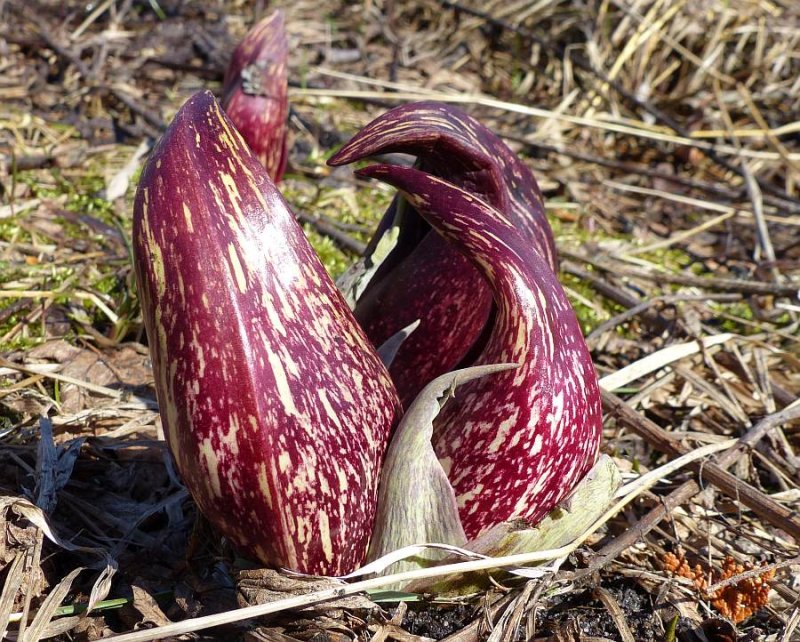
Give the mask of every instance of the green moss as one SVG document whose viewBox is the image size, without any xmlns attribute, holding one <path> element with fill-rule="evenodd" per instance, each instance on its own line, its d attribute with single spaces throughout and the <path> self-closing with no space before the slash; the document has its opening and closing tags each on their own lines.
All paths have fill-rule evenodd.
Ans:
<svg viewBox="0 0 800 642">
<path fill-rule="evenodd" d="M 347 226 L 362 226 L 361 230 L 342 230 L 347 234 L 366 244 L 394 195 L 390 192 L 382 189 L 358 189 L 354 191 L 346 187 L 330 187 L 297 180 L 287 180 L 280 185 L 280 189 L 292 208 L 313 215 L 318 215 Z M 356 258 L 355 254 L 339 247 L 334 240 L 320 233 L 311 224 L 304 224 L 303 228 L 312 246 L 320 257 L 326 269 L 334 278 L 343 272 Z"/>
<path fill-rule="evenodd" d="M 716 303 L 709 304 L 713 309 L 716 308 L 730 316 L 736 317 L 746 321 L 754 321 L 755 319 L 752 309 L 748 303 L 744 301 L 736 301 L 724 305 Z"/>
<path fill-rule="evenodd" d="M 599 325 L 625 309 L 621 306 L 599 295 L 588 283 L 573 275 L 561 271 L 559 279 L 566 289 L 567 295 L 579 321 L 584 335 L 588 334 Z M 596 230 L 590 231 L 581 225 L 580 219 L 574 222 L 566 221 L 556 215 L 552 209 L 548 209 L 546 213 L 555 237 L 557 248 L 569 248 L 581 253 L 588 244 L 594 245 L 604 242 L 621 240 L 621 237 L 612 237 Z M 587 305 L 586 301 L 591 301 L 592 305 Z"/>
<path fill-rule="evenodd" d="M 11 217 L 0 222 L 0 240 L 9 243 L 31 244 L 34 240 L 30 232 L 21 226 L 20 226 L 15 217 Z"/>
<path fill-rule="evenodd" d="M 612 316 L 623 312 L 625 308 L 598 295 L 591 286 L 573 276 L 561 273 L 560 278 L 562 283 L 579 297 L 567 292 L 584 332 L 588 333 Z M 547 215 L 559 248 L 572 248 L 577 252 L 585 252 L 587 247 L 594 247 L 612 243 L 627 247 L 635 248 L 632 237 L 624 235 L 611 235 L 596 229 L 591 231 L 582 226 L 580 221 L 570 222 L 554 215 L 554 209 L 547 209 Z M 653 268 L 677 273 L 694 272 L 699 266 L 689 254 L 679 247 L 670 246 L 636 254 L 636 260 L 652 264 Z M 649 293 L 654 296 L 661 293 L 675 293 L 682 290 L 684 286 L 676 285 L 653 286 Z M 590 300 L 601 308 L 602 312 L 582 301 L 580 297 Z M 550 199 L 550 204 L 558 203 Z"/>
<path fill-rule="evenodd" d="M 328 272 L 334 278 L 343 272 L 351 262 L 351 257 L 337 246 L 329 237 L 321 235 L 310 225 L 305 224 L 303 229 L 309 241 Z"/>
<path fill-rule="evenodd" d="M 53 183 L 43 184 L 39 176 L 34 172 L 21 172 L 18 177 L 19 181 L 28 185 L 33 196 L 40 198 L 65 198 L 64 209 L 75 212 L 92 216 L 109 225 L 118 225 L 120 222 L 112 203 L 99 196 L 105 187 L 105 182 L 98 168 L 89 166 L 86 171 L 78 176 L 67 176 L 58 169 L 50 169 L 50 177 Z M 82 228 L 84 234 L 86 230 Z"/>
<path fill-rule="evenodd" d="M 24 325 L 14 336 L 0 343 L 0 353 L 10 351 L 28 349 L 40 344 L 44 341 L 42 330 L 42 325 L 39 320 L 33 323 Z M 29 313 L 38 304 L 34 301 L 29 308 L 21 311 L 17 314 L 13 314 L 0 324 L 0 339 L 6 335 L 20 323 L 24 323 L 25 319 Z M 4 306 L 13 304 L 20 299 L 5 299 L 2 301 Z"/>
<path fill-rule="evenodd" d="M 588 334 L 599 325 L 615 315 L 624 311 L 623 307 L 598 295 L 592 287 L 584 281 L 573 275 L 562 272 L 559 276 L 560 281 L 566 289 L 567 295 L 579 321 L 584 335 Z M 594 305 L 587 305 L 585 300 L 591 301 Z"/>
<path fill-rule="evenodd" d="M 107 274 L 102 276 L 93 283 L 93 289 L 103 294 L 109 295 L 114 294 L 119 294 L 125 286 L 125 283 L 118 278 L 116 274 L 112 273 L 113 274 Z"/>
<path fill-rule="evenodd" d="M 89 299 L 76 296 L 75 287 L 114 297 L 107 305 L 120 316 L 116 335 L 122 339 L 129 322 L 124 313 L 135 309 L 126 283 L 119 278 L 120 263 L 103 261 L 95 265 L 83 263 L 54 264 L 50 263 L 31 264 L 21 261 L 0 264 L 1 280 L 7 283 L 16 280 L 22 281 L 25 288 L 60 292 L 52 299 L 52 305 L 64 305 L 73 321 L 90 324 L 101 331 L 107 331 L 111 323 L 106 315 Z M 101 197 L 105 185 L 100 166 L 89 163 L 80 173 L 71 174 L 55 169 L 16 173 L 15 180 L 28 186 L 30 196 L 42 199 L 57 199 L 64 210 L 92 217 L 110 226 L 126 229 L 130 227 L 130 216 L 118 214 L 113 205 Z M 18 216 L 0 221 L 0 240 L 16 243 L 41 243 L 43 238 L 33 227 L 29 233 L 24 224 L 28 212 L 22 212 Z M 31 324 L 0 345 L 0 351 L 28 348 L 44 340 L 41 321 Z M 102 241 L 101 235 L 85 225 L 57 215 L 62 234 L 69 238 Z M 33 301 L 27 308 L 5 320 L 0 326 L 0 337 L 5 335 L 39 305 L 40 301 Z M 14 300 L 6 299 L 1 302 L 7 304 Z M 53 243 L 49 238 L 44 242 Z"/>
<path fill-rule="evenodd" d="M 725 304 L 713 302 L 709 302 L 709 307 L 716 312 L 717 327 L 724 332 L 733 332 L 744 336 L 763 333 L 768 328 L 776 331 L 785 325 L 793 324 L 792 316 L 787 312 L 774 319 L 767 321 L 761 320 L 756 317 L 750 305 L 745 301 L 737 301 Z"/>
<path fill-rule="evenodd" d="M 29 266 L 13 263 L 6 261 L 0 261 L 0 286 L 5 283 L 9 283 L 22 278 L 28 274 L 28 269 L 32 266 Z M 0 238 L 4 238 L 1 235 Z"/>
<path fill-rule="evenodd" d="M 11 352 L 29 350 L 38 346 L 45 342 L 45 338 L 41 335 L 33 336 L 18 334 L 11 339 L 2 343 L 0 346 L 4 352 L 6 351 Z"/>
<path fill-rule="evenodd" d="M 662 268 L 675 272 L 684 272 L 694 264 L 693 258 L 686 252 L 678 248 L 671 247 L 667 248 L 662 248 L 649 252 L 642 253 L 637 255 L 640 259 L 648 261 Z"/>
</svg>

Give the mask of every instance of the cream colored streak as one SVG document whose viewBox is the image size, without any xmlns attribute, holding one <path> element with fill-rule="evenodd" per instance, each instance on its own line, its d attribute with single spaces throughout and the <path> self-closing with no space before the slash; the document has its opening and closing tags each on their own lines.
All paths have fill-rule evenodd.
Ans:
<svg viewBox="0 0 800 642">
<path fill-rule="evenodd" d="M 319 515 L 319 534 L 322 546 L 323 552 L 327 561 L 330 562 L 333 557 L 332 543 L 331 538 L 329 521 L 327 513 L 321 512 Z"/>
<path fill-rule="evenodd" d="M 274 510 L 273 504 L 273 500 L 270 488 L 265 464 L 259 464 L 258 479 L 259 487 L 265 500 L 270 510 Z"/>
<path fill-rule="evenodd" d="M 267 346 L 268 360 L 275 380 L 279 399 L 287 414 L 297 416 L 298 412 L 289 385 L 286 373 L 282 364 L 278 356 Z"/>
<path fill-rule="evenodd" d="M 200 446 L 200 454 L 208 471 L 209 479 L 212 491 L 217 498 L 222 496 L 219 472 L 219 462 L 216 451 L 213 448 L 210 438 L 205 438 Z"/>
<path fill-rule="evenodd" d="M 342 425 L 336 413 L 331 405 L 327 396 L 327 392 L 323 389 L 318 390 L 318 396 L 328 417 L 329 417 L 340 430 L 342 429 Z"/>
<path fill-rule="evenodd" d="M 488 448 L 489 452 L 498 452 L 499 448 L 507 442 L 509 435 L 509 431 L 516 426 L 519 413 L 519 409 L 516 409 L 512 415 L 500 423 L 496 436 Z"/>
<path fill-rule="evenodd" d="M 235 415 L 230 418 L 229 429 L 227 433 L 220 432 L 220 447 L 225 446 L 229 454 L 233 456 L 237 455 L 239 451 L 238 442 L 238 434 L 240 427 L 238 418 Z M 250 418 L 251 422 L 253 419 L 251 416 Z"/>
<path fill-rule="evenodd" d="M 238 288 L 241 293 L 246 293 L 247 287 L 246 278 L 235 247 L 232 243 L 228 245 L 228 251 L 231 265 L 233 269 Z"/>
<path fill-rule="evenodd" d="M 192 215 L 188 206 L 184 201 L 183 206 L 183 213 L 188 232 L 193 234 L 194 230 L 192 220 Z"/>
</svg>

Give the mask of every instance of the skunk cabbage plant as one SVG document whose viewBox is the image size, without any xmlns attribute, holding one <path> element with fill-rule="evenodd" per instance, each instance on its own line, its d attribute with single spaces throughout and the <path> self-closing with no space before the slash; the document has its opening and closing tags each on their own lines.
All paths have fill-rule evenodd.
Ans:
<svg viewBox="0 0 800 642">
<path fill-rule="evenodd" d="M 135 203 L 134 245 L 137 276 L 165 435 L 182 477 L 206 517 L 242 551 L 266 564 L 315 574 L 346 575 L 386 548 L 433 539 L 461 546 L 477 538 L 484 553 L 498 526 L 534 525 L 570 493 L 596 461 L 601 425 L 599 389 L 586 344 L 555 272 L 555 254 L 537 186 L 529 171 L 494 135 L 463 113 L 430 103 L 399 109 L 372 124 L 342 151 L 337 163 L 388 149 L 418 153 L 418 167 L 370 166 L 359 173 L 396 186 L 401 194 L 370 251 L 374 291 L 365 325 L 408 301 L 413 317 L 380 321 L 387 329 L 421 318 L 428 323 L 411 332 L 403 368 L 419 366 L 419 372 L 394 371 L 409 411 L 401 421 L 401 402 L 386 368 L 315 255 L 269 176 L 208 92 L 191 97 L 172 123 L 144 168 Z M 412 403 L 409 397 L 434 375 L 468 359 L 476 368 L 437 376 Z M 458 394 L 439 411 L 443 394 L 461 383 Z"/>
<path fill-rule="evenodd" d="M 367 249 L 366 260 L 375 264 L 370 282 L 356 281 L 354 313 L 376 347 L 419 318 L 420 325 L 399 350 L 390 370 L 404 405 L 408 405 L 428 381 L 474 359 L 486 338 L 493 309 L 491 289 L 477 269 L 445 239 L 435 232 L 403 198 L 395 198 Z M 328 161 L 333 165 L 347 164 L 378 153 L 399 152 L 417 155 L 417 168 L 449 181 L 491 205 L 516 228 L 525 243 L 541 255 L 551 271 L 556 269 L 556 253 L 552 232 L 545 217 L 542 196 L 532 173 L 499 137 L 464 112 L 442 103 L 420 102 L 393 108 L 369 124 Z M 399 237 L 389 255 L 378 258 L 379 241 L 391 230 Z"/>
<path fill-rule="evenodd" d="M 498 523 L 519 518 L 534 525 L 559 503 L 587 473 L 596 460 L 601 432 L 601 405 L 598 385 L 591 358 L 574 313 L 549 263 L 501 213 L 469 192 L 442 179 L 409 167 L 373 166 L 359 171 L 360 175 L 378 178 L 400 189 L 407 200 L 453 248 L 457 249 L 477 268 L 490 286 L 497 308 L 485 346 L 475 362 L 479 365 L 514 363 L 520 367 L 464 384 L 455 399 L 446 404 L 434 423 L 433 446 L 456 495 L 462 527 L 468 540 L 479 536 Z"/>
<path fill-rule="evenodd" d="M 374 522 L 380 467 L 391 430 L 399 416 L 399 403 L 389 375 L 307 241 L 279 192 L 209 92 L 194 95 L 176 116 L 146 164 L 135 199 L 133 245 L 142 310 L 149 340 L 159 404 L 168 444 L 182 478 L 205 516 L 242 551 L 270 566 L 283 566 L 309 573 L 335 575 L 348 572 L 363 561 Z"/>
<path fill-rule="evenodd" d="M 224 78 L 222 94 L 222 105 L 229 117 L 266 169 L 273 181 L 278 182 L 283 175 L 287 160 L 288 75 L 287 68 L 288 47 L 282 11 L 276 11 L 254 26 L 234 51 Z"/>
</svg>

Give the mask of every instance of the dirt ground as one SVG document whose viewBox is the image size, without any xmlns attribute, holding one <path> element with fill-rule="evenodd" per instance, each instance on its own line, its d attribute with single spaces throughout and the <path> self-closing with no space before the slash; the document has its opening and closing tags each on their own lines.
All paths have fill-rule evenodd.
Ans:
<svg viewBox="0 0 800 642">
<path fill-rule="evenodd" d="M 800 7 L 790 0 L 522 0 L 395 0 L 267 2 L 150 0 L 57 1 L 0 0 L 0 570 L 0 629 L 11 639 L 90 640 L 233 610 L 258 598 L 241 589 L 245 562 L 201 519 L 174 469 L 163 440 L 130 258 L 132 199 L 143 160 L 179 107 L 200 88 L 218 93 L 231 50 L 255 20 L 277 7 L 284 9 L 290 42 L 290 158 L 282 189 L 331 274 L 337 275 L 356 258 L 392 196 L 391 191 L 355 179 L 350 168 L 330 169 L 324 161 L 360 128 L 391 106 L 420 99 L 456 103 L 502 136 L 533 170 L 542 188 L 559 249 L 562 281 L 581 322 L 600 377 L 619 376 L 604 394 L 604 452 L 612 456 L 628 480 L 704 445 L 736 437 L 740 444 L 664 477 L 610 520 L 556 571 L 537 581 L 500 575 L 481 593 L 446 601 L 414 594 L 406 604 L 385 591 L 196 632 L 195 639 L 290 640 L 621 640 L 800 640 L 800 493 L 798 472 L 800 371 L 798 336 L 800 273 Z"/>
</svg>

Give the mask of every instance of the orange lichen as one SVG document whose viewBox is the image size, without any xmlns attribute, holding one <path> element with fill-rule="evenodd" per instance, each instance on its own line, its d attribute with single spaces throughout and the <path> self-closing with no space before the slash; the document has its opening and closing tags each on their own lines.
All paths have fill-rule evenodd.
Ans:
<svg viewBox="0 0 800 642">
<path fill-rule="evenodd" d="M 767 604 L 770 588 L 769 581 L 773 579 L 775 574 L 774 569 L 740 579 L 739 581 L 721 586 L 715 590 L 709 591 L 711 586 L 754 570 L 755 566 L 749 563 L 741 564 L 729 555 L 724 559 L 721 570 L 712 569 L 710 574 L 698 563 L 692 568 L 682 554 L 666 553 L 663 557 L 664 568 L 671 574 L 691 580 L 701 597 L 711 603 L 712 607 L 725 617 L 736 623 L 744 621 Z"/>
</svg>

